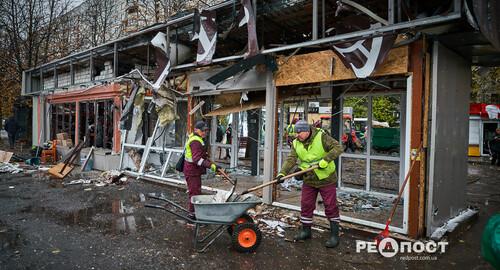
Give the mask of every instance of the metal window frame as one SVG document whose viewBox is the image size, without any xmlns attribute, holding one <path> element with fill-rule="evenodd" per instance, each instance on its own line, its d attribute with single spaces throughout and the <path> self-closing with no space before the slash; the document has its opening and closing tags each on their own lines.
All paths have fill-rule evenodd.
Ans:
<svg viewBox="0 0 500 270">
<path fill-rule="evenodd" d="M 483 153 L 484 149 L 484 124 L 491 123 L 495 123 L 497 124 L 497 128 L 500 127 L 500 121 L 496 120 L 484 120 L 480 118 L 479 120 L 480 124 L 479 126 L 480 126 L 479 130 L 480 132 L 479 137 L 480 135 L 480 140 L 479 144 L 480 146 L 480 156 L 484 157 L 485 156 L 489 156 L 488 152 L 487 154 Z M 469 120 L 470 122 L 470 119 Z"/>
<path fill-rule="evenodd" d="M 377 156 L 376 160 L 386 160 L 391 161 L 400 160 L 400 180 L 408 173 L 410 160 L 409 158 L 410 154 L 411 115 L 412 93 L 412 75 L 408 75 L 406 78 L 406 91 L 386 91 L 382 93 L 373 94 L 378 96 L 385 95 L 399 94 L 401 97 L 400 101 L 401 117 L 402 122 L 400 129 L 403 136 L 400 136 L 402 142 L 400 154 L 399 158 L 383 156 Z M 389 226 L 390 231 L 403 234 L 408 234 L 409 203 L 409 185 L 407 185 L 403 192 L 403 219 L 402 226 Z M 373 221 L 341 215 L 341 221 L 343 221 L 366 226 L 378 229 L 385 229 L 385 224 Z M 300 211 L 300 206 L 273 201 L 271 205 L 291 210 Z M 394 198 L 396 195 L 371 191 L 368 193 L 383 197 Z M 314 214 L 322 217 L 326 217 L 324 211 L 315 210 Z M 337 170 L 339 185 L 341 181 L 340 175 L 341 167 L 341 159 L 339 159 L 339 169 Z M 349 191 L 361 191 L 358 189 L 340 189 L 338 190 Z M 365 94 L 355 93 L 351 96 L 357 95 L 357 96 Z M 279 154 L 281 156 L 283 149 L 280 149 Z M 367 167 L 369 167 L 369 163 L 367 161 Z M 341 99 L 341 107 L 343 108 L 342 103 Z M 348 156 L 347 154 L 341 154 Z"/>
</svg>

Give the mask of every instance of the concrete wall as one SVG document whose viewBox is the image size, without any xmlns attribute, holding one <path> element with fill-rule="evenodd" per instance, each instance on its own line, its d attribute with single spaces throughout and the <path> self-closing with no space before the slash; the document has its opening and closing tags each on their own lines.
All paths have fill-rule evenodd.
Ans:
<svg viewBox="0 0 500 270">
<path fill-rule="evenodd" d="M 74 78 L 74 84 L 78 86 L 78 84 L 82 83 L 86 83 L 91 80 L 90 73 L 90 67 L 78 68 L 77 69 L 75 65 Z M 114 74 L 113 73 L 112 61 L 106 61 L 103 66 L 100 67 L 101 71 L 96 74 L 94 78 L 97 81 L 112 78 Z M 69 72 L 57 74 L 58 87 L 64 87 L 71 86 L 71 78 Z M 53 76 L 48 76 L 50 77 L 44 78 L 44 90 L 46 90 L 54 88 L 54 80 Z"/>
<path fill-rule="evenodd" d="M 467 173 L 468 119 L 469 100 L 471 84 L 471 71 L 470 64 L 458 55 L 436 42 L 433 45 L 432 70 L 432 98 L 432 115 L 429 160 L 429 175 L 427 217 L 427 235 L 430 236 L 435 229 L 441 226 L 449 219 L 455 216 L 466 207 L 465 200 L 465 192 Z"/>
<path fill-rule="evenodd" d="M 39 106 L 38 101 L 39 97 L 37 96 L 33 96 L 32 103 L 32 145 L 37 145 L 38 143 L 38 113 L 37 113 Z"/>
<path fill-rule="evenodd" d="M 111 155 L 111 150 L 103 149 L 95 149 L 93 156 L 93 169 L 101 171 L 115 170 L 119 169 L 120 155 Z M 75 164 L 82 165 L 81 162 L 82 158 L 84 159 L 91 148 L 86 148 L 81 150 L 80 154 L 80 158 L 75 161 Z M 72 150 L 66 147 L 58 146 L 58 154 L 64 156 Z"/>
</svg>

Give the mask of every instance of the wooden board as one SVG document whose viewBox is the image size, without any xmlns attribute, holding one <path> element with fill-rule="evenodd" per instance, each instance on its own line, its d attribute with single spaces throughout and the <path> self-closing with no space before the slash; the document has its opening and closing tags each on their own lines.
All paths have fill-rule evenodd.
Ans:
<svg viewBox="0 0 500 270">
<path fill-rule="evenodd" d="M 56 178 L 61 179 L 65 178 L 74 168 L 74 165 L 72 165 L 68 164 L 62 173 L 60 173 L 61 169 L 63 168 L 65 164 L 63 163 L 58 163 L 58 164 L 48 170 L 48 173 Z"/>
<path fill-rule="evenodd" d="M 354 79 L 356 78 L 351 69 L 344 66 L 339 57 L 331 50 L 327 50 L 318 52 L 293 56 L 289 58 L 282 56 L 276 59 L 279 67 L 275 76 L 276 86 L 282 86 L 311 83 Z M 403 46 L 391 50 L 385 61 L 374 73 L 371 77 L 399 74 L 404 74 L 408 72 L 408 46 Z"/>
<path fill-rule="evenodd" d="M 9 163 L 12 156 L 13 156 L 13 152 L 9 152 L 3 151 L 0 150 L 0 162 L 2 162 Z"/>
</svg>

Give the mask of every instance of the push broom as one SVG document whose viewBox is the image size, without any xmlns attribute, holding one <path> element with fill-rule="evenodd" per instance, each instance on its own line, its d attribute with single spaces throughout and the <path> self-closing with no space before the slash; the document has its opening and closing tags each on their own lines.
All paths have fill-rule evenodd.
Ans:
<svg viewBox="0 0 500 270">
<path fill-rule="evenodd" d="M 399 193 L 392 207 L 392 209 L 389 217 L 386 222 L 385 229 L 375 237 L 376 245 L 378 246 L 382 240 L 388 237 L 390 233 L 389 231 L 389 227 L 392 221 L 392 219 L 394 215 L 403 193 L 406 185 L 409 179 L 409 177 L 412 171 L 417 160 L 417 158 L 415 158 L 411 163 L 410 168 L 407 173 L 404 180 L 402 185 L 399 191 Z M 420 154 L 422 149 L 422 145 L 419 148 L 418 154 Z"/>
</svg>

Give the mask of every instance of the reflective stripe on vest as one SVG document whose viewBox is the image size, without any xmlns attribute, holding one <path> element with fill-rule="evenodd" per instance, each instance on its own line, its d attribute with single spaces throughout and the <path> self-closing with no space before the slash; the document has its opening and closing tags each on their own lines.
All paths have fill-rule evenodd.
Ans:
<svg viewBox="0 0 500 270">
<path fill-rule="evenodd" d="M 203 139 L 199 136 L 195 134 L 190 134 L 185 146 L 185 161 L 192 162 L 193 162 L 191 147 L 190 146 L 191 142 L 196 141 L 200 142 L 202 145 L 203 146 L 205 145 Z"/>
<path fill-rule="evenodd" d="M 285 132 L 290 136 L 295 136 L 298 134 L 295 131 L 295 126 L 294 124 L 290 124 L 285 128 Z"/>
<path fill-rule="evenodd" d="M 303 146 L 305 145 L 296 138 L 293 142 L 293 146 L 295 150 L 300 161 L 299 168 L 302 170 L 306 169 L 313 165 L 318 163 L 322 159 L 326 156 L 327 152 L 323 148 L 322 140 L 323 130 L 317 129 L 318 130 L 315 136 L 310 144 L 307 149 Z M 319 180 L 325 179 L 335 172 L 336 167 L 334 161 L 330 161 L 325 169 L 315 169 L 314 171 Z"/>
</svg>

